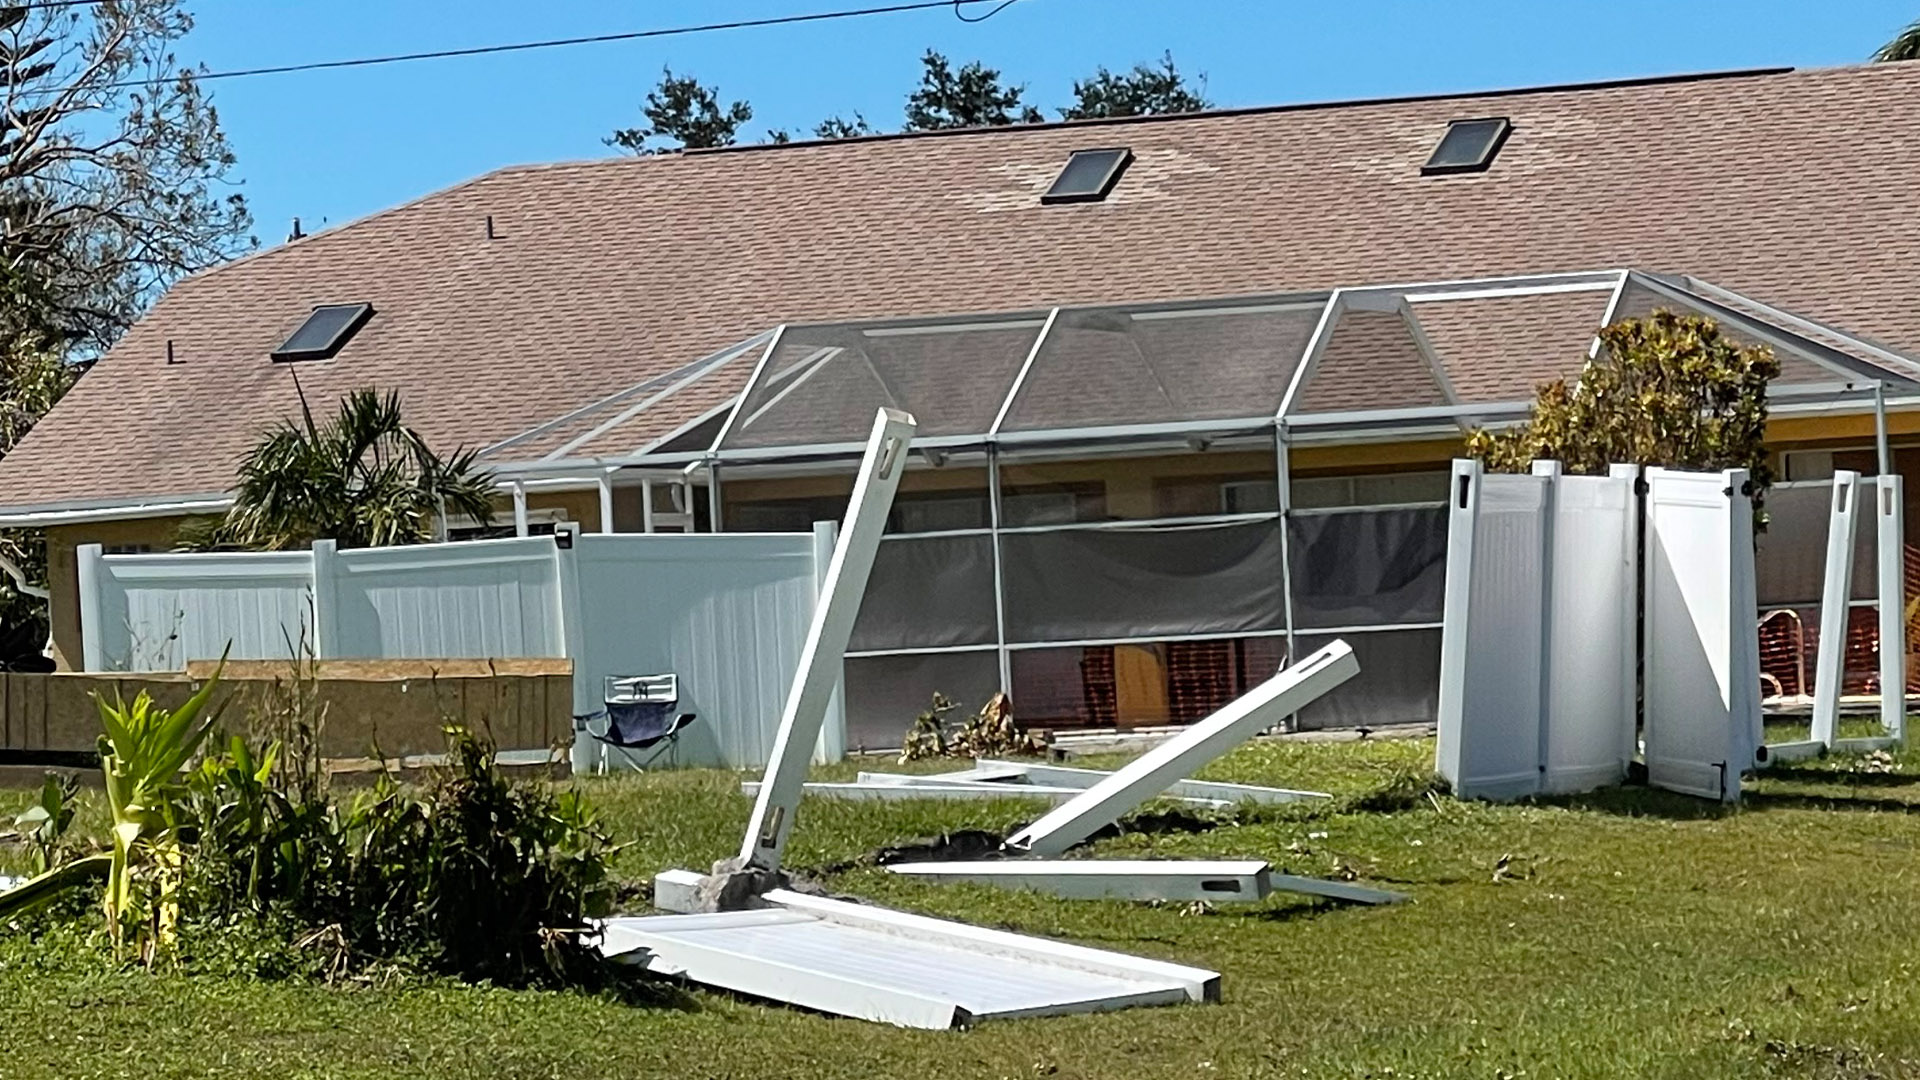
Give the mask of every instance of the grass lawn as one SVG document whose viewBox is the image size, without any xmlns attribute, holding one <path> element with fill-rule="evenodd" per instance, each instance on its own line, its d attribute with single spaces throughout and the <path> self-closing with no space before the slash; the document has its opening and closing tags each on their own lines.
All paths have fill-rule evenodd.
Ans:
<svg viewBox="0 0 1920 1080">
<path fill-rule="evenodd" d="M 507 991 L 434 982 L 348 989 L 230 977 L 113 970 L 75 944 L 0 937 L 0 1078 L 96 1077 L 593 1078 L 956 1077 L 1920 1077 L 1920 753 L 1897 757 L 1887 773 L 1850 759 L 1812 763 L 1769 774 L 1737 811 L 1635 788 L 1533 805 L 1487 806 L 1424 795 L 1431 741 L 1248 745 L 1207 771 L 1208 778 L 1320 788 L 1343 796 L 1334 810 L 1256 810 L 1216 829 L 1126 835 L 1097 845 L 1099 855 L 1260 857 L 1297 874 L 1352 872 L 1415 897 L 1397 908 L 1352 908 L 1288 897 L 1206 913 L 914 883 L 858 866 L 831 874 L 835 889 L 901 907 L 1215 968 L 1224 973 L 1224 1004 L 987 1024 L 968 1032 L 903 1031 L 686 990 L 646 1008 L 585 994 Z M 735 773 L 702 771 L 583 781 L 620 836 L 633 838 L 619 869 L 637 881 L 666 866 L 699 866 L 733 851 L 748 812 Z M 814 868 L 846 864 L 883 845 L 963 826 L 1003 830 L 1035 815 L 1033 803 L 838 804 L 810 799 L 797 825 L 789 861 Z"/>
</svg>

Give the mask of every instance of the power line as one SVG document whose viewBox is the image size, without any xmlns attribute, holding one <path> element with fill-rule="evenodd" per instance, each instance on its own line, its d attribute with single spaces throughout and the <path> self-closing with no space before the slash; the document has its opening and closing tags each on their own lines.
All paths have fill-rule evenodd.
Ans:
<svg viewBox="0 0 1920 1080">
<path fill-rule="evenodd" d="M 973 23 L 986 21 L 1016 1 L 1004 0 L 984 16 L 970 19 L 962 13 L 967 6 L 995 2 L 991 0 L 921 0 L 889 5 L 588 36 L 325 61 L 210 72 L 183 72 L 178 76 L 199 82 L 256 76 L 363 67 L 437 59 L 458 58 L 736 30 L 809 23 L 937 9 L 950 7 L 962 21 Z M 45 0 L 41 3 L 13 6 L 76 6 L 102 0 Z M 132 80 L 111 84 L 112 89 L 144 87 L 161 80 Z"/>
</svg>

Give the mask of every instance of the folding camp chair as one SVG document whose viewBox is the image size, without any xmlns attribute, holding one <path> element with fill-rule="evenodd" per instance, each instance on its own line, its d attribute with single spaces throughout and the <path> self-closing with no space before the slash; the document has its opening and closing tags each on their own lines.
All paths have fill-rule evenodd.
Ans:
<svg viewBox="0 0 1920 1080">
<path fill-rule="evenodd" d="M 605 710 L 585 718 L 581 729 L 601 743 L 598 772 L 606 772 L 608 748 L 613 747 L 625 751 L 660 748 L 636 765 L 644 769 L 673 749 L 682 730 L 696 719 L 695 714 L 679 712 L 677 674 L 642 676 L 606 676 L 604 683 Z M 601 717 L 607 719 L 604 729 L 594 730 L 593 721 Z M 633 755 L 622 753 L 631 763 Z"/>
</svg>

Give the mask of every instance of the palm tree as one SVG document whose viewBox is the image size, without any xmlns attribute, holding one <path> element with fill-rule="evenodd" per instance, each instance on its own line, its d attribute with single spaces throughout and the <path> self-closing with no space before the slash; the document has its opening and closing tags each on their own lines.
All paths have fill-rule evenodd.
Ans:
<svg viewBox="0 0 1920 1080">
<path fill-rule="evenodd" d="M 1908 26 L 1895 37 L 1876 51 L 1872 58 L 1876 62 L 1898 61 L 1920 59 L 1920 21 L 1916 21 Z"/>
<path fill-rule="evenodd" d="M 494 479 L 490 472 L 475 469 L 475 452 L 463 449 L 442 460 L 419 434 L 404 423 L 398 395 L 361 388 L 343 398 L 336 419 L 322 428 L 303 407 L 303 424 L 287 423 L 265 435 L 241 462 L 233 506 L 207 530 L 187 538 L 187 546 L 279 550 L 309 546 L 315 539 L 333 539 L 344 548 L 422 543 L 434 539 L 436 518 L 444 512 L 469 516 L 484 525 L 491 522 Z"/>
</svg>

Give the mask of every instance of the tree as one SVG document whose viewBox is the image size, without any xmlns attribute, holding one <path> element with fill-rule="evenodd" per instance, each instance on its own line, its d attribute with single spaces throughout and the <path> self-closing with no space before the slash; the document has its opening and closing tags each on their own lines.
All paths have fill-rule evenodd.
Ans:
<svg viewBox="0 0 1920 1080">
<path fill-rule="evenodd" d="M 179 276 L 218 263 L 250 243 L 251 219 L 241 194 L 225 190 L 234 161 L 209 100 L 170 50 L 194 25 L 177 0 L 115 0 L 78 6 L 0 7 L 0 216 L 0 260 L 10 301 L 29 303 L 38 320 L 78 354 L 101 352 Z"/>
<path fill-rule="evenodd" d="M 1542 386 L 1527 422 L 1501 432 L 1475 431 L 1468 440 L 1468 453 L 1498 472 L 1525 472 L 1534 459 L 1559 460 L 1569 473 L 1603 475 L 1612 462 L 1701 469 L 1743 468 L 1749 470 L 1757 512 L 1773 477 L 1763 442 L 1768 413 L 1767 386 L 1781 370 L 1769 347 L 1741 345 L 1724 336 L 1712 319 L 1660 310 L 1645 319 L 1622 321 L 1600 331 L 1601 351 L 1570 389 L 1564 379 Z"/>
<path fill-rule="evenodd" d="M 813 134 L 816 139 L 829 140 L 869 136 L 879 134 L 859 112 L 855 112 L 851 120 L 836 115 L 827 118 L 816 125 Z"/>
<path fill-rule="evenodd" d="M 973 61 L 954 72 L 947 58 L 931 49 L 924 54 L 922 83 L 907 99 L 905 131 L 922 131 L 1044 122 L 1041 111 L 1022 102 L 1026 86 L 1002 86 L 1000 72 Z"/>
<path fill-rule="evenodd" d="M 89 360 L 106 349 L 176 278 L 223 260 L 252 243 L 247 205 L 228 180 L 234 161 L 214 110 L 194 78 L 170 50 L 193 26 L 177 0 L 116 0 L 85 5 L 0 6 L 0 456 L 4 456 L 73 383 Z M 17 584 L 8 565 L 35 582 L 44 581 L 44 542 L 36 531 L 7 531 L 0 541 L 0 667 L 38 654 L 47 637 L 43 600 Z"/>
<path fill-rule="evenodd" d="M 469 516 L 483 525 L 491 523 L 494 477 L 475 467 L 475 451 L 461 450 L 443 460 L 418 433 L 404 423 L 398 396 L 361 388 L 342 399 L 337 417 L 323 428 L 305 411 L 302 425 L 287 423 L 263 436 L 241 463 L 234 503 L 225 516 L 185 537 L 188 546 L 280 550 L 310 546 L 315 539 L 333 539 L 344 548 L 422 543 L 434 539 L 436 518 L 442 513 Z"/>
<path fill-rule="evenodd" d="M 723 109 L 720 104 L 718 90 L 701 84 L 697 78 L 676 76 L 666 67 L 660 82 L 649 94 L 642 110 L 648 126 L 615 130 L 606 143 L 639 155 L 667 152 L 675 149 L 720 147 L 733 145 L 742 126 L 752 119 L 753 109 L 745 101 L 735 101 Z M 649 146 L 649 139 L 672 140 L 673 145 Z M 777 131 L 771 141 L 787 141 Z"/>
<path fill-rule="evenodd" d="M 1876 51 L 1871 59 L 1876 62 L 1888 62 L 1920 59 L 1920 21 L 1916 21 L 1903 29 L 1899 34 Z"/>
<path fill-rule="evenodd" d="M 1060 110 L 1061 119 L 1069 120 L 1194 112 L 1210 108 L 1212 103 L 1204 96 L 1205 74 L 1198 75 L 1199 90 L 1189 88 L 1169 52 L 1164 54 L 1158 65 L 1138 64 L 1129 72 L 1115 75 L 1102 65 L 1088 79 L 1074 81 L 1075 104 Z"/>
<path fill-rule="evenodd" d="M 41 654 L 48 640 L 49 625 L 43 585 L 46 580 L 46 553 L 43 533 L 37 530 L 0 530 L 0 668 L 44 665 Z M 0 459 L 4 457 L 74 382 L 82 368 L 67 361 L 45 336 L 0 330 Z M 0 300 L 0 321 L 17 308 Z"/>
</svg>

